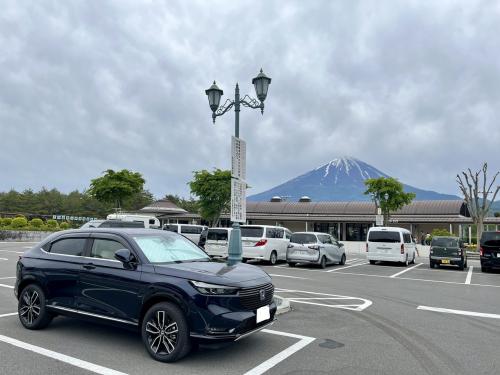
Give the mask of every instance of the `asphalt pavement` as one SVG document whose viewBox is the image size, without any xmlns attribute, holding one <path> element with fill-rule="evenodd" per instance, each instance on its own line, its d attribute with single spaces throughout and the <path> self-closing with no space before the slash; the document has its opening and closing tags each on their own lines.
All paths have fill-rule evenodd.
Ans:
<svg viewBox="0 0 500 375">
<path fill-rule="evenodd" d="M 426 258 L 417 258 L 417 264 L 406 267 L 392 264 L 370 265 L 362 254 L 351 257 L 345 266 L 331 265 L 325 269 L 299 266 L 291 269 L 285 263 L 275 266 L 259 265 L 273 277 L 276 293 L 291 300 L 292 310 L 278 317 L 278 321 L 269 329 L 227 346 L 216 349 L 202 347 L 178 363 L 166 364 L 156 362 L 147 355 L 138 333 L 79 320 L 57 317 L 46 330 L 30 331 L 23 328 L 16 315 L 16 301 L 13 295 L 16 260 L 31 244 L 21 243 L 0 243 L 0 374 L 146 374 L 288 374 L 500 374 L 500 273 L 481 273 L 478 260 L 469 261 L 469 269 L 430 269 Z"/>
</svg>

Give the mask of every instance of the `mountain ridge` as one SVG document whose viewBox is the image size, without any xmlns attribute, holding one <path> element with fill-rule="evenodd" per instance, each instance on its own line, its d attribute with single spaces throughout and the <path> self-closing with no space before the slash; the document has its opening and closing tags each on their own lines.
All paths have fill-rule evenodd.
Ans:
<svg viewBox="0 0 500 375">
<path fill-rule="evenodd" d="M 296 201 L 303 196 L 308 196 L 314 201 L 370 201 L 371 197 L 363 194 L 366 189 L 364 182 L 367 178 L 390 177 L 390 176 L 374 167 L 356 158 L 344 156 L 335 158 L 329 162 L 265 191 L 252 195 L 247 198 L 250 201 L 268 201 L 274 196 L 279 196 L 290 201 Z M 415 200 L 452 200 L 461 199 L 460 197 L 449 194 L 444 194 L 430 190 L 421 189 L 410 185 L 403 184 L 405 192 L 414 192 L 416 196 Z"/>
</svg>

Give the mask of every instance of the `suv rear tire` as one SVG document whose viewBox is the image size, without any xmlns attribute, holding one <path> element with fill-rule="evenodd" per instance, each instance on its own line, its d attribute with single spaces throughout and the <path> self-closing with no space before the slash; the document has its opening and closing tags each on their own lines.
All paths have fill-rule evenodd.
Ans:
<svg viewBox="0 0 500 375">
<path fill-rule="evenodd" d="M 174 362 L 179 360 L 188 354 L 191 349 L 192 345 L 189 335 L 189 328 L 183 312 L 177 305 L 169 302 L 162 302 L 151 306 L 144 316 L 141 327 L 141 334 L 143 342 L 150 356 L 154 359 L 161 362 Z"/>
<path fill-rule="evenodd" d="M 21 291 L 18 302 L 18 312 L 19 318 L 23 326 L 28 329 L 33 330 L 43 329 L 51 322 L 53 315 L 47 311 L 45 294 L 39 286 L 35 284 L 29 284 Z"/>
<path fill-rule="evenodd" d="M 320 263 L 320 268 L 325 269 L 326 267 L 326 257 L 324 256 L 322 256 Z"/>
<path fill-rule="evenodd" d="M 276 265 L 278 260 L 277 253 L 274 249 L 271 253 L 269 261 L 270 266 L 271 265 Z"/>
<path fill-rule="evenodd" d="M 345 265 L 346 261 L 346 257 L 345 254 L 343 254 L 339 263 L 339 265 Z"/>
</svg>

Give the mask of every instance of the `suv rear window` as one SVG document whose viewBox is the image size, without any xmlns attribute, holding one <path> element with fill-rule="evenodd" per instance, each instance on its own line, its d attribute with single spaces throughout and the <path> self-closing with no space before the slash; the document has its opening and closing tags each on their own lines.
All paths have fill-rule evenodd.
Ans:
<svg viewBox="0 0 500 375">
<path fill-rule="evenodd" d="M 203 227 L 189 226 L 181 226 L 181 233 L 186 234 L 201 234 Z"/>
<path fill-rule="evenodd" d="M 264 229 L 263 227 L 241 227 L 241 236 L 244 237 L 250 237 L 261 238 L 263 237 Z"/>
<path fill-rule="evenodd" d="M 316 236 L 312 234 L 298 233 L 293 233 L 291 237 L 290 242 L 302 244 L 312 243 L 316 243 L 317 241 Z"/>
<path fill-rule="evenodd" d="M 480 243 L 483 245 L 488 246 L 500 246 L 500 232 L 483 232 L 482 234 Z"/>
<path fill-rule="evenodd" d="M 228 231 L 223 229 L 209 229 L 208 231 L 207 240 L 220 241 L 227 241 L 228 237 Z"/>
<path fill-rule="evenodd" d="M 84 251 L 86 243 L 86 238 L 66 238 L 57 241 L 52 244 L 50 248 L 50 253 L 67 255 L 78 256 L 83 256 Z"/>
<path fill-rule="evenodd" d="M 400 234 L 399 232 L 391 231 L 372 231 L 369 233 L 368 240 L 370 242 L 380 242 L 393 243 L 397 243 L 401 242 Z"/>
<path fill-rule="evenodd" d="M 431 246 L 440 247 L 450 247 L 457 248 L 459 247 L 458 240 L 459 239 L 453 238 L 433 238 L 431 244 Z"/>
</svg>

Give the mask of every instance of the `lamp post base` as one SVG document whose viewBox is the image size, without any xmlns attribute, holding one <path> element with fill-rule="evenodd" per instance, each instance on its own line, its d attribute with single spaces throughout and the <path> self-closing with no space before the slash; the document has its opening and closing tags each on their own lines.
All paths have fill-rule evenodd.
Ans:
<svg viewBox="0 0 500 375">
<path fill-rule="evenodd" d="M 228 266 L 232 266 L 242 261 L 242 249 L 241 234 L 240 223 L 234 222 L 232 226 L 232 231 L 230 237 L 229 245 L 228 250 L 228 258 L 227 262 Z"/>
</svg>

